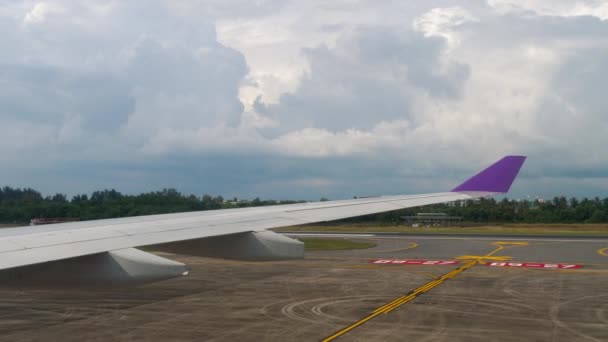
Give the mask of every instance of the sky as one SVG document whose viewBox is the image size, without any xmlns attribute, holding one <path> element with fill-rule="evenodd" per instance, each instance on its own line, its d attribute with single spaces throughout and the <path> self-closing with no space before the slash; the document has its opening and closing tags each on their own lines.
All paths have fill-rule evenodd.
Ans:
<svg viewBox="0 0 608 342">
<path fill-rule="evenodd" d="M 285 0 L 124 1 L 120 0 L 45 1 L 3 0 L 0 9 L 0 185 L 32 187 L 48 194 L 60 192 L 72 195 L 110 187 L 131 194 L 171 187 L 187 193 L 246 198 L 313 199 L 446 191 L 506 154 L 528 155 L 529 158 L 509 197 L 595 196 L 608 197 L 608 95 L 608 1 L 518 0 L 459 1 L 422 0 L 414 1 L 362 0 L 307 1 Z"/>
</svg>

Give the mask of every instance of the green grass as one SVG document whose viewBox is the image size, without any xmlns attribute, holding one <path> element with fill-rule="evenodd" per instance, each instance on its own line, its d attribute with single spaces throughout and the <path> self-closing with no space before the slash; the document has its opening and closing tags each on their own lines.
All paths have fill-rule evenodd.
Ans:
<svg viewBox="0 0 608 342">
<path fill-rule="evenodd" d="M 305 245 L 305 251 L 317 251 L 340 250 L 363 249 L 370 248 L 376 246 L 376 244 L 371 242 L 362 242 L 352 241 L 344 239 L 331 239 L 309 238 L 299 238 Z"/>
<path fill-rule="evenodd" d="M 415 228 L 404 225 L 383 226 L 375 225 L 313 225 L 289 227 L 278 229 L 282 231 L 307 232 L 315 231 L 326 232 L 351 232 L 362 233 L 366 232 L 370 233 L 379 232 L 395 232 L 409 234 L 459 234 L 463 235 L 472 234 L 491 235 L 495 234 L 508 235 L 552 235 L 575 236 L 608 236 L 608 224 L 505 224 L 503 225 L 491 225 L 479 226 Z"/>
</svg>

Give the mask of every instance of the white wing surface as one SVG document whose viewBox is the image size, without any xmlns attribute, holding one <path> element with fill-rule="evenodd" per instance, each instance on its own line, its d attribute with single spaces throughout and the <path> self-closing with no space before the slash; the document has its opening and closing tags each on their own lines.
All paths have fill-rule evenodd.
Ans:
<svg viewBox="0 0 608 342">
<path fill-rule="evenodd" d="M 44 263 L 145 246 L 171 243 L 223 236 L 236 236 L 243 233 L 263 231 L 270 228 L 284 227 L 339 219 L 457 200 L 464 200 L 506 192 L 511 184 L 523 162 L 523 157 L 518 157 L 520 161 L 517 167 L 509 172 L 489 172 L 498 175 L 493 179 L 486 174 L 490 171 L 504 171 L 511 163 L 504 163 L 505 159 L 516 157 L 506 157 L 464 183 L 452 192 L 380 197 L 235 209 L 230 209 L 124 218 L 5 229 L 0 230 L 0 270 L 12 269 Z M 507 188 L 496 188 L 495 182 L 508 184 Z"/>
</svg>

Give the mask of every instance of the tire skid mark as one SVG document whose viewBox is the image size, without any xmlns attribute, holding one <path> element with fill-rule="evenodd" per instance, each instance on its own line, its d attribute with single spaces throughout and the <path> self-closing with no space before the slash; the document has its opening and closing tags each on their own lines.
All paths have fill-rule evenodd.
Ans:
<svg viewBox="0 0 608 342">
<path fill-rule="evenodd" d="M 572 325 L 584 325 L 584 323 L 572 323 L 568 324 L 563 321 L 559 318 L 559 314 L 561 307 L 569 304 L 574 303 L 581 301 L 588 300 L 598 300 L 598 297 L 608 297 L 608 293 L 604 295 L 594 296 L 586 296 L 578 297 L 574 299 L 563 302 L 556 303 L 550 307 L 549 312 L 549 316 L 552 322 L 558 327 L 572 334 L 590 341 L 600 342 L 603 341 L 590 335 L 584 333 L 579 330 Z"/>
</svg>

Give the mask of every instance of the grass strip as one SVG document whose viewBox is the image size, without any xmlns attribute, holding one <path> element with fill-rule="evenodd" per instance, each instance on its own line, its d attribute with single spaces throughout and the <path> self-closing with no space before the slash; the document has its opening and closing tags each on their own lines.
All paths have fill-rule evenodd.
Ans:
<svg viewBox="0 0 608 342">
<path fill-rule="evenodd" d="M 300 232 L 338 232 L 360 233 L 391 232 L 409 234 L 427 234 L 431 235 L 436 234 L 457 234 L 465 235 L 469 234 L 492 235 L 496 234 L 511 235 L 536 235 L 540 236 L 545 235 L 582 236 L 608 236 L 608 225 L 591 225 L 575 224 L 571 225 L 557 224 L 555 225 L 548 224 L 544 225 L 496 225 L 468 227 L 440 227 L 418 228 L 402 225 L 393 226 L 337 225 L 320 226 L 313 225 L 289 227 L 277 229 L 281 231 Z"/>
<path fill-rule="evenodd" d="M 317 251 L 340 250 L 363 249 L 371 248 L 376 246 L 376 244 L 372 242 L 365 242 L 353 241 L 345 239 L 332 239 L 310 238 L 299 238 L 305 245 L 305 251 Z"/>
</svg>

